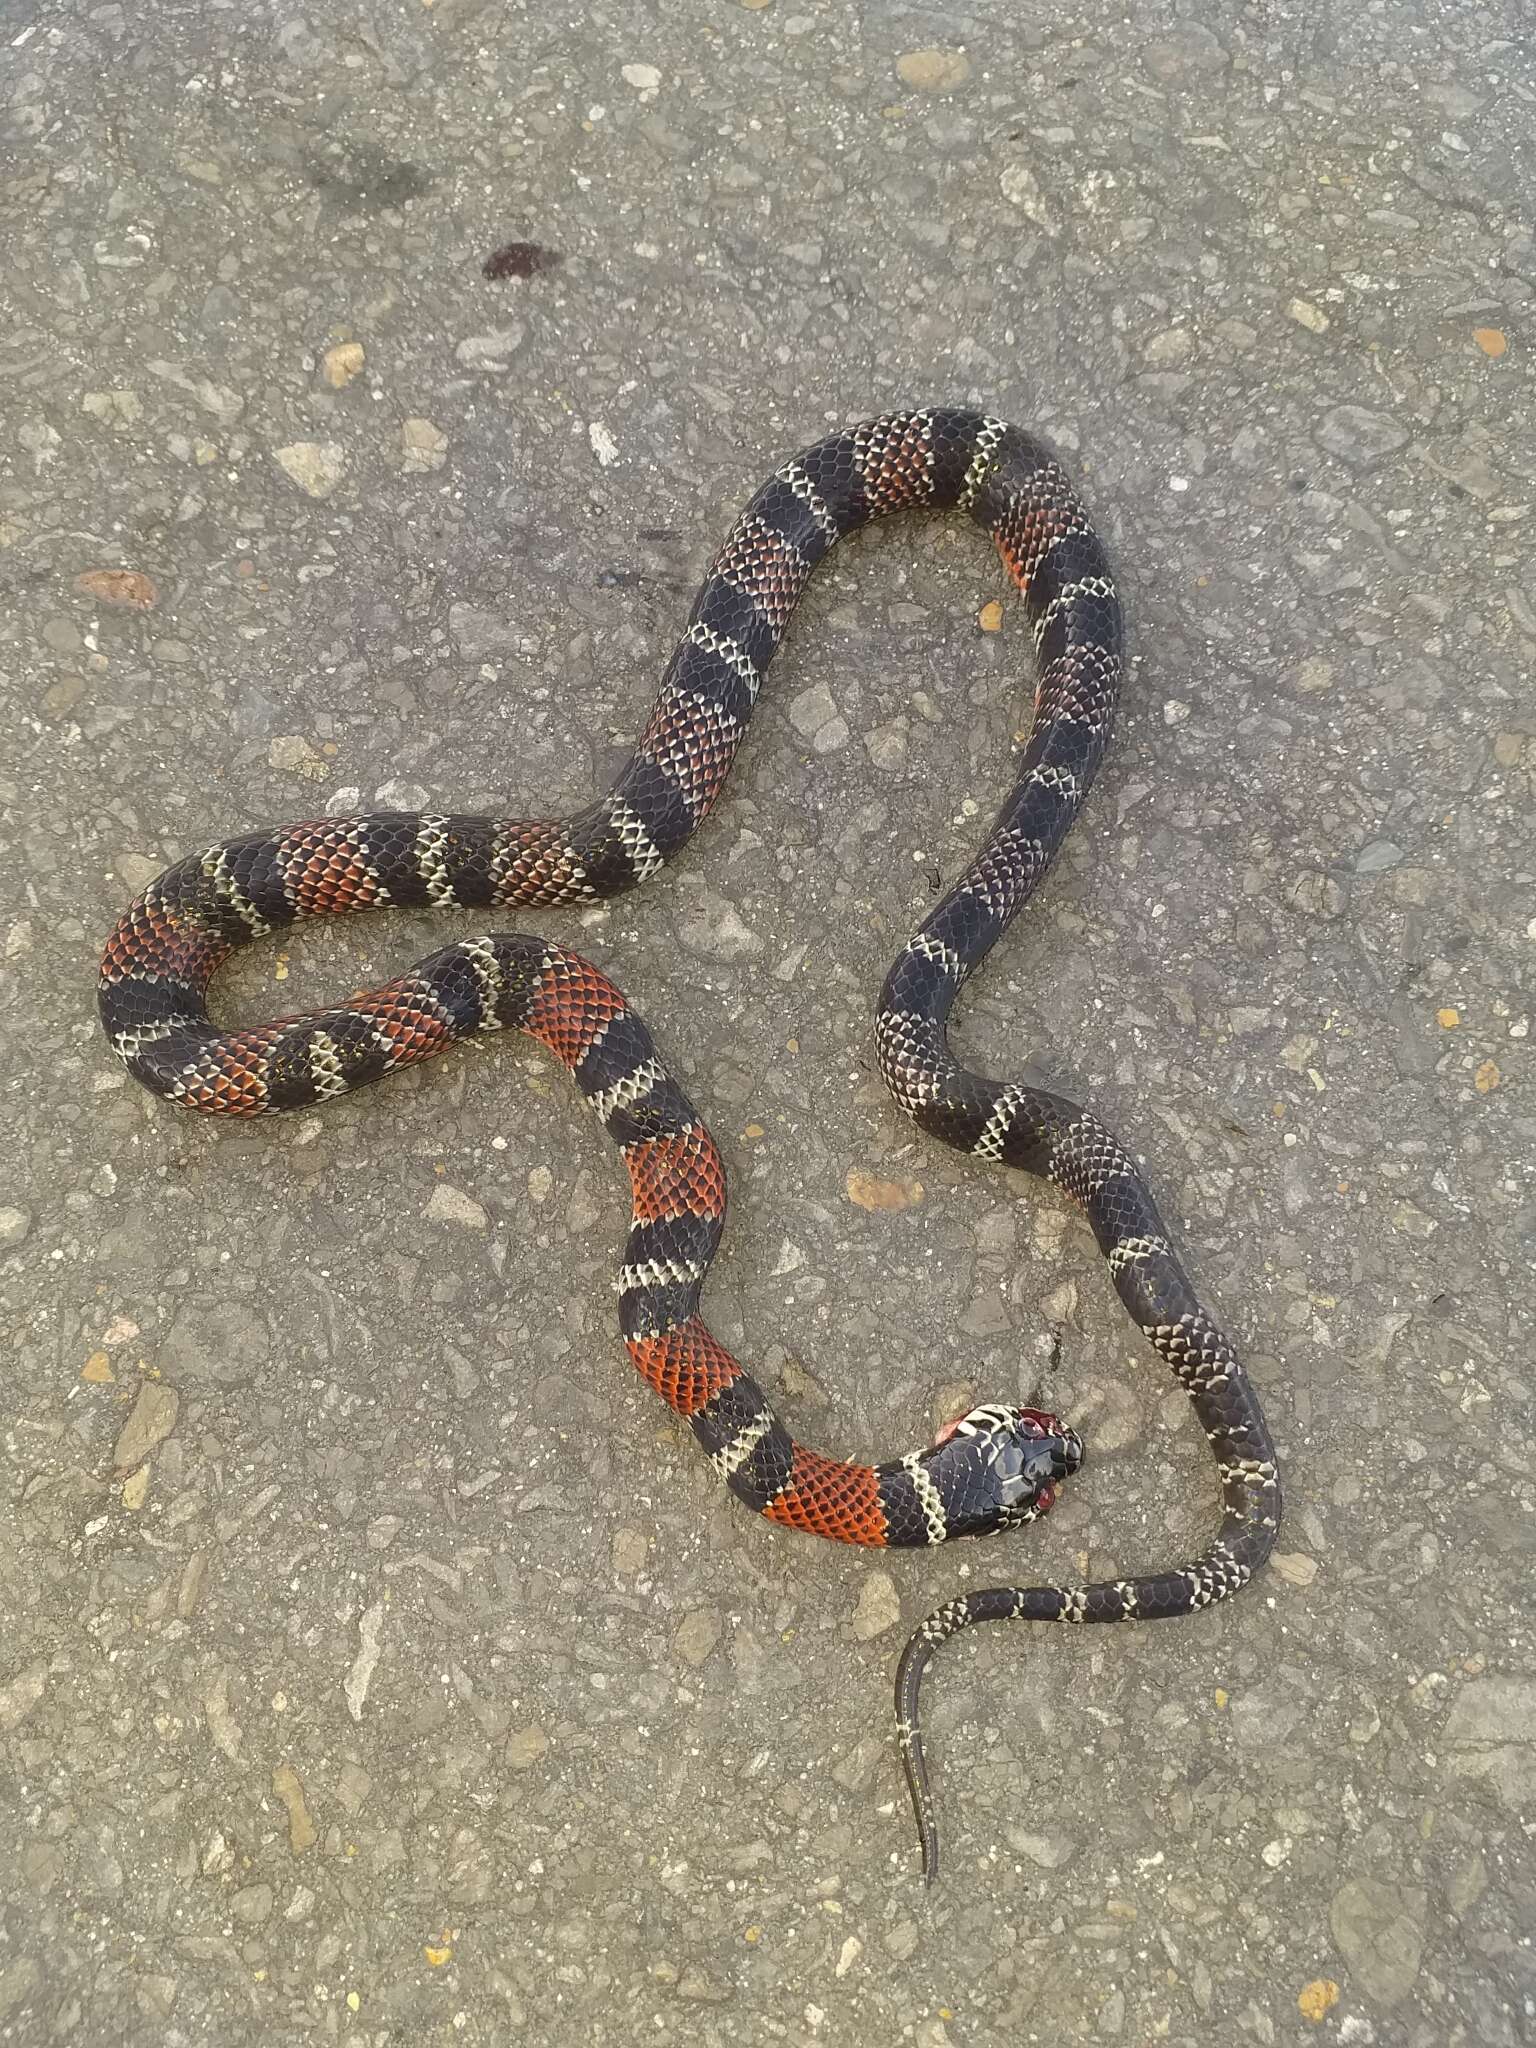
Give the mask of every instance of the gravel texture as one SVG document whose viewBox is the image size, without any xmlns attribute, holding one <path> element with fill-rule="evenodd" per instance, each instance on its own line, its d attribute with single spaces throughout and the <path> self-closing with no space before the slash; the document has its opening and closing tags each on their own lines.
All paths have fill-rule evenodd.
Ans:
<svg viewBox="0 0 1536 2048">
<path fill-rule="evenodd" d="M 1515 2044 L 1535 2039 L 1536 1665 L 1530 1587 L 1534 696 L 1531 51 L 1514 4 L 1406 0 L 1307 7 L 715 0 L 555 9 L 508 0 L 262 0 L 170 6 L 17 0 L 5 11 L 0 618 L 8 648 L 3 823 L 6 1048 L 0 1250 L 5 1339 L 0 2040 L 8 2044 L 698 2042 Z M 714 542 L 767 470 L 834 422 L 923 397 L 979 402 L 1052 435 L 1073 463 L 1119 559 L 1136 654 L 1117 743 L 1056 874 L 967 996 L 960 1036 L 978 1066 L 1056 1077 L 1128 1137 L 1267 1395 L 1292 1501 L 1275 1568 L 1229 1608 L 1164 1629 L 968 1636 L 930 1679 L 931 1749 L 950 1877 L 925 1896 L 890 1732 L 888 1686 L 903 1631 L 958 1586 L 1159 1565 L 1190 1553 L 1214 1520 L 1214 1479 L 1181 1397 L 1123 1319 L 1088 1234 L 1054 1196 L 919 1142 L 877 1083 L 869 1022 L 892 949 L 979 837 L 1027 703 L 1028 633 L 984 544 L 959 522 L 913 519 L 851 542 L 814 581 L 717 815 L 674 868 L 608 911 L 537 917 L 627 986 L 721 1139 L 734 1205 L 708 1309 L 812 1442 L 889 1456 L 978 1394 L 1041 1397 L 1084 1427 L 1092 1461 L 1048 1523 L 1015 1541 L 882 1561 L 777 1532 L 739 1512 L 622 1359 L 611 1284 L 627 1211 L 619 1168 L 559 1071 L 521 1042 L 470 1051 L 318 1114 L 216 1130 L 149 1101 L 109 1063 L 92 1014 L 96 949 L 133 888 L 208 838 L 357 803 L 561 812 L 600 788 L 634 737 Z M 360 985 L 484 920 L 392 915 L 256 948 L 225 978 L 225 1015 L 257 1018 Z"/>
</svg>

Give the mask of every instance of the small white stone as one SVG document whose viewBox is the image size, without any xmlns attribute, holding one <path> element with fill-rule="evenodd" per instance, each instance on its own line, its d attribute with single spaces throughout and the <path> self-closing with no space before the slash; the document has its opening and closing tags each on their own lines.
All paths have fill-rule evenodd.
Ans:
<svg viewBox="0 0 1536 2048">
<path fill-rule="evenodd" d="M 618 446 L 609 429 L 600 420 L 589 423 L 588 437 L 594 455 L 600 466 L 605 468 L 612 465 L 618 458 Z"/>
<path fill-rule="evenodd" d="M 1174 699 L 1167 699 L 1162 706 L 1165 725 L 1172 727 L 1182 723 L 1188 719 L 1191 714 L 1191 706 L 1187 703 Z"/>
<path fill-rule="evenodd" d="M 626 82 L 647 98 L 654 97 L 659 90 L 662 80 L 662 73 L 654 66 L 640 62 L 623 65 L 621 74 Z"/>
<path fill-rule="evenodd" d="M 1050 210 L 1038 180 L 1028 166 L 1014 162 L 1001 173 L 1000 186 L 1003 196 L 1038 226 L 1048 232 L 1053 228 Z"/>
<path fill-rule="evenodd" d="M 383 1601 L 378 1601 L 363 1612 L 359 1622 L 359 1650 L 343 1686 L 349 1711 L 354 1721 L 360 1721 L 370 1683 L 381 1654 L 381 1633 L 385 1610 Z"/>
</svg>

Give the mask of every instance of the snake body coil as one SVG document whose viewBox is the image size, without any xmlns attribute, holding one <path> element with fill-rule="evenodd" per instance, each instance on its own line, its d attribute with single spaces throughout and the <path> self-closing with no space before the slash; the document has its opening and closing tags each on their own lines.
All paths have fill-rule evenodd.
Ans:
<svg viewBox="0 0 1536 2048">
<path fill-rule="evenodd" d="M 989 1620 L 1124 1621 L 1192 1613 L 1242 1587 L 1273 1549 L 1281 1507 L 1274 1452 L 1255 1392 L 1216 1322 L 1198 1300 L 1133 1160 L 1092 1114 L 1056 1094 L 973 1075 L 950 1054 L 945 1027 L 957 992 L 1037 886 L 1084 801 L 1109 737 L 1122 674 L 1121 611 L 1109 563 L 1068 478 L 1049 451 L 1016 427 L 975 412 L 937 407 L 883 416 L 829 437 L 781 467 L 744 510 L 710 568 L 639 745 L 609 792 L 570 820 L 534 822 L 393 812 L 316 820 L 216 844 L 175 864 L 136 899 L 107 942 L 98 983 L 102 1025 L 129 1072 L 160 1096 L 207 1114 L 244 1117 L 321 1103 L 480 1033 L 516 1028 L 547 1046 L 570 1071 L 625 1158 L 634 1213 L 620 1278 L 620 1323 L 633 1363 L 693 1431 L 733 1493 L 769 1520 L 841 1541 L 876 1546 L 922 1546 L 1017 1525 L 1044 1511 L 1083 1457 L 1080 1439 L 1049 1414 L 1004 1403 L 978 1406 L 926 1448 L 877 1466 L 839 1462 L 793 1441 L 759 1386 L 706 1329 L 698 1300 L 724 1225 L 725 1177 L 712 1139 L 621 992 L 589 962 L 542 938 L 503 934 L 463 939 L 350 1002 L 244 1031 L 215 1028 L 205 1005 L 211 976 L 234 949 L 298 919 L 384 906 L 547 906 L 608 898 L 646 879 L 686 844 L 719 795 L 793 607 L 816 564 L 839 538 L 901 507 L 960 507 L 990 534 L 1025 599 L 1037 648 L 1036 712 L 1015 785 L 981 851 L 904 948 L 886 979 L 875 1026 L 879 1067 L 898 1104 L 923 1130 L 972 1156 L 1030 1170 L 1059 1186 L 1087 1215 L 1124 1305 L 1187 1391 L 1219 1465 L 1223 1508 L 1220 1531 L 1201 1557 L 1175 1570 L 1095 1585 L 990 1589 L 944 1605 L 924 1622 L 903 1652 L 897 1679 L 898 1734 L 931 1881 L 938 1845 L 918 1726 L 919 1682 L 935 1647 L 960 1629 Z"/>
</svg>

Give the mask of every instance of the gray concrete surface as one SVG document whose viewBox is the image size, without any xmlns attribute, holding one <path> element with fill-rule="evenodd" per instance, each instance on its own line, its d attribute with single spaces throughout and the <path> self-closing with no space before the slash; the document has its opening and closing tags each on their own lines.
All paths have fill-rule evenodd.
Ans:
<svg viewBox="0 0 1536 2048">
<path fill-rule="evenodd" d="M 5 833 L 3 1860 L 0 2039 L 7 2043 L 544 2042 L 1507 2044 L 1535 2039 L 1531 1400 L 1533 784 L 1532 54 L 1510 9 L 1473 4 L 848 6 L 824 0 L 549 9 L 476 0 L 9 4 L 3 53 Z M 1248 1347 L 1285 1455 L 1292 1510 L 1275 1570 L 1227 1610 L 1156 1631 L 972 1636 L 931 1682 L 932 1749 L 951 1875 L 925 1897 L 889 1730 L 888 1684 L 904 1628 L 960 1585 L 1168 1563 L 1207 1533 L 1215 1487 L 1182 1400 L 1124 1322 L 1087 1234 L 1053 1196 L 918 1143 L 877 1084 L 868 1025 L 886 962 L 1007 784 L 1029 644 L 982 541 L 958 524 L 914 519 L 848 545 L 815 581 L 718 814 L 677 867 L 609 911 L 531 920 L 585 946 L 631 990 L 714 1124 L 733 1174 L 733 1218 L 707 1306 L 813 1442 L 887 1456 L 969 1392 L 1040 1395 L 1084 1426 L 1093 1460 L 1049 1524 L 1016 1541 L 885 1563 L 772 1531 L 737 1511 L 622 1359 L 610 1285 L 626 1211 L 619 1168 L 559 1073 L 522 1042 L 465 1054 L 317 1115 L 223 1131 L 177 1118 L 113 1070 L 92 1017 L 96 948 L 133 888 L 207 838 L 361 801 L 559 812 L 595 792 L 635 734 L 714 541 L 766 471 L 829 423 L 920 397 L 974 398 L 1051 433 L 1072 458 L 1120 559 L 1137 656 L 1114 753 L 1056 875 L 967 998 L 962 1041 L 992 1071 L 1037 1070 L 1082 1091 L 1142 1152 L 1204 1286 Z M 257 1019 L 393 971 L 472 920 L 396 915 L 255 949 L 226 980 L 226 1015 Z M 513 238 L 560 251 L 557 269 L 489 283 L 481 258 Z M 851 1201 L 850 1171 L 895 1186 L 896 1210 Z"/>
</svg>

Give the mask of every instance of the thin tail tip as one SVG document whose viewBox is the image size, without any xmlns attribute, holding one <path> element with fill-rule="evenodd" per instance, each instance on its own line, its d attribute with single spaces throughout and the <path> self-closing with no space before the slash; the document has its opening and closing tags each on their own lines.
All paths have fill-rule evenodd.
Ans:
<svg viewBox="0 0 1536 2048">
<path fill-rule="evenodd" d="M 896 1675 L 895 1698 L 898 1743 L 921 1850 L 924 1888 L 931 1888 L 937 1878 L 939 1858 L 935 1817 L 925 1766 L 918 1715 L 921 1679 L 934 1647 L 919 1631 L 912 1636 L 903 1650 Z"/>
</svg>

